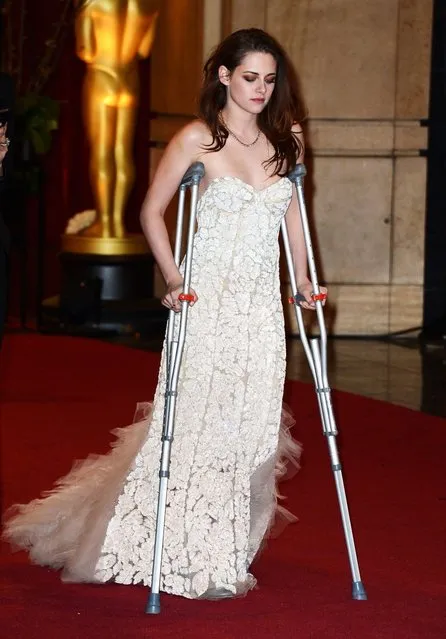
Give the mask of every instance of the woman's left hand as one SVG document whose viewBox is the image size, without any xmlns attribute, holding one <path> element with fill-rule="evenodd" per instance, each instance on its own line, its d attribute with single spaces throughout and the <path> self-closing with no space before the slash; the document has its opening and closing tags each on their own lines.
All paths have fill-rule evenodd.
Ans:
<svg viewBox="0 0 446 639">
<path fill-rule="evenodd" d="M 316 306 L 315 302 L 312 298 L 313 291 L 313 287 L 311 281 L 306 280 L 298 285 L 298 291 L 304 298 L 305 296 L 305 301 L 300 302 L 301 308 L 308 310 L 315 310 Z M 321 294 L 327 295 L 327 288 L 320 285 L 319 289 Z M 326 305 L 325 304 L 326 299 L 322 300 L 322 305 Z"/>
</svg>

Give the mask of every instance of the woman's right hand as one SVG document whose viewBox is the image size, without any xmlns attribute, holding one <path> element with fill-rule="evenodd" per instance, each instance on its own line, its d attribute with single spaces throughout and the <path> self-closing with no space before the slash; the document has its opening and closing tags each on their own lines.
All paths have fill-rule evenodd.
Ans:
<svg viewBox="0 0 446 639">
<path fill-rule="evenodd" d="M 168 285 L 164 296 L 162 299 L 162 304 L 167 308 L 176 312 L 180 312 L 182 302 L 178 299 L 182 292 L 183 288 L 183 282 L 171 285 Z M 190 302 L 190 306 L 193 306 L 198 299 L 198 297 L 195 292 L 191 287 L 188 292 L 194 296 L 194 300 Z"/>
</svg>

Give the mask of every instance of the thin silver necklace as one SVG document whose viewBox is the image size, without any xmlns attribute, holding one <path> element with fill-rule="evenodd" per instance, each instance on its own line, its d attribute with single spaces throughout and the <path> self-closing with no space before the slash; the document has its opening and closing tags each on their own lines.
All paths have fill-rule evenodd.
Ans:
<svg viewBox="0 0 446 639">
<path fill-rule="evenodd" d="M 223 122 L 223 123 L 227 130 L 229 134 L 233 136 L 239 143 L 245 147 L 250 147 L 256 144 L 260 136 L 261 131 L 259 129 L 256 137 L 253 142 L 248 143 L 244 142 L 227 126 L 226 122 Z"/>
</svg>

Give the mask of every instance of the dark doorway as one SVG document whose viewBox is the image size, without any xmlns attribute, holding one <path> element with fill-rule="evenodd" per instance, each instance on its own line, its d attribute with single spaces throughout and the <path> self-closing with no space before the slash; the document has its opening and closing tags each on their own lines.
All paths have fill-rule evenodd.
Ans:
<svg viewBox="0 0 446 639">
<path fill-rule="evenodd" d="M 446 0 L 434 0 L 432 44 L 431 80 L 429 118 L 428 169 L 426 227 L 425 263 L 423 336 L 427 338 L 442 339 L 446 334 Z"/>
</svg>

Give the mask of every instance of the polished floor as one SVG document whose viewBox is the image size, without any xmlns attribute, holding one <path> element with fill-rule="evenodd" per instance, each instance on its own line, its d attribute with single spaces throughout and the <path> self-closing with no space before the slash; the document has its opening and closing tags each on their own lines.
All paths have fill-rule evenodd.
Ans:
<svg viewBox="0 0 446 639">
<path fill-rule="evenodd" d="M 446 344 L 422 345 L 417 336 L 392 340 L 334 338 L 328 341 L 328 378 L 331 388 L 370 397 L 442 417 L 446 417 Z M 288 342 L 288 378 L 308 382 L 312 381 L 311 375 L 302 345 L 298 338 L 290 338 Z M 131 340 L 127 338 L 116 338 L 111 341 L 151 350 L 159 350 L 161 346 L 161 339 L 145 341 Z"/>
<path fill-rule="evenodd" d="M 331 388 L 366 396 L 430 414 L 446 418 L 446 341 L 422 343 L 416 334 L 390 340 L 333 338 L 328 340 L 327 360 L 328 364 L 328 380 Z M 287 374 L 290 379 L 313 382 L 302 345 L 298 338 L 289 338 L 288 343 L 288 367 Z M 144 339 L 126 336 L 111 337 L 107 341 L 145 350 L 161 351 L 163 338 L 161 334 L 151 339 Z"/>
<path fill-rule="evenodd" d="M 446 348 L 421 346 L 417 339 L 412 339 L 393 342 L 375 340 L 333 339 L 328 341 L 328 376 L 331 387 L 337 389 L 377 399 L 446 418 Z M 289 341 L 288 375 L 292 378 L 311 382 L 311 376 L 301 343 L 298 339 Z"/>
</svg>

